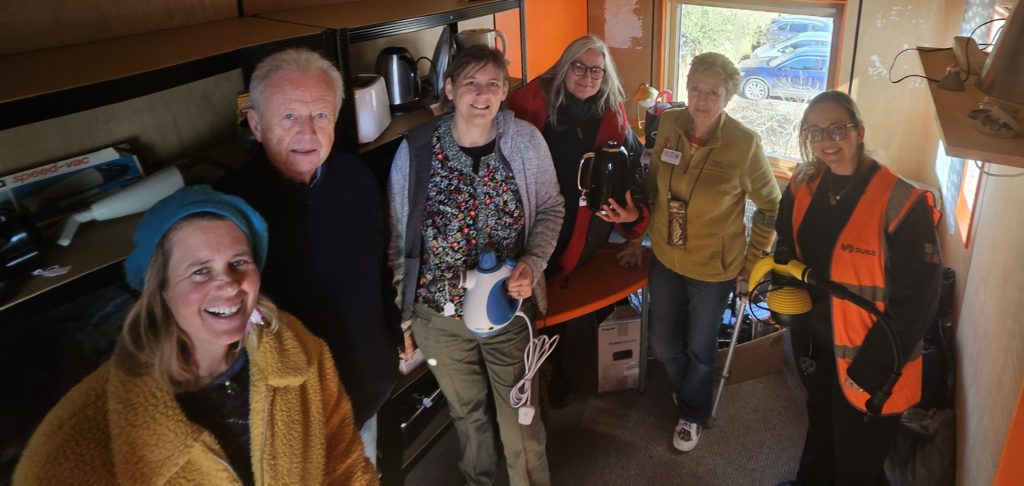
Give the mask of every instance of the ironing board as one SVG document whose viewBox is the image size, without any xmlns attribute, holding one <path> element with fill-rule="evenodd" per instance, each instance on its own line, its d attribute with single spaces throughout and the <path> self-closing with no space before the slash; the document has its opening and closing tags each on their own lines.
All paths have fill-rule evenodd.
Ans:
<svg viewBox="0 0 1024 486">
<path fill-rule="evenodd" d="M 622 247 L 622 243 L 606 243 L 585 264 L 578 266 L 568 277 L 547 281 L 547 293 L 548 307 L 546 315 L 537 319 L 536 324 L 538 329 L 560 324 L 616 303 L 641 288 L 646 288 L 643 293 L 641 315 L 640 377 L 639 390 L 645 392 L 646 384 L 648 309 L 648 293 L 646 287 L 653 256 L 650 250 L 644 249 L 640 266 L 626 269 L 618 264 L 616 254 Z"/>
</svg>

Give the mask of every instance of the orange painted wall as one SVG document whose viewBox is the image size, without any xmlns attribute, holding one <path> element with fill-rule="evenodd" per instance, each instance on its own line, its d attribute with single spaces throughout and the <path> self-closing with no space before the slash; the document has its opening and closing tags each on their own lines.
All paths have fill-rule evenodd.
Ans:
<svg viewBox="0 0 1024 486">
<path fill-rule="evenodd" d="M 526 31 L 527 79 L 534 79 L 554 64 L 565 47 L 573 40 L 588 33 L 587 16 L 587 0 L 524 0 Z M 518 37 L 519 28 L 518 19 L 518 12 L 513 11 L 495 15 L 495 24 L 497 29 L 503 31 L 510 39 L 514 35 Z M 510 42 L 509 57 L 511 62 L 510 69 L 513 76 L 520 71 L 519 51 L 514 51 L 517 42 Z"/>
<path fill-rule="evenodd" d="M 994 484 L 998 486 L 1007 486 L 1024 484 L 1024 461 L 1021 460 L 1024 455 L 1024 388 L 1022 388 L 1015 413 L 1002 454 L 1002 458 L 996 474 Z"/>
</svg>

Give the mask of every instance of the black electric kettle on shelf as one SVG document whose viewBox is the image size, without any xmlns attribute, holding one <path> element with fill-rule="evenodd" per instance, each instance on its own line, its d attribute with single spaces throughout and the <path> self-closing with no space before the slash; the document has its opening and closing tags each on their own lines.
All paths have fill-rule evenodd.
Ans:
<svg viewBox="0 0 1024 486">
<path fill-rule="evenodd" d="M 425 59 L 431 62 L 430 58 L 422 57 L 416 60 L 406 47 L 391 46 L 385 48 L 378 54 L 376 62 L 376 71 L 384 80 L 385 85 L 392 114 L 400 114 L 415 110 L 419 101 L 423 100 L 423 95 L 417 70 L 417 61 Z"/>
<path fill-rule="evenodd" d="M 606 204 L 609 198 L 613 199 L 621 206 L 627 206 L 625 194 L 628 188 L 630 175 L 629 162 L 629 152 L 622 146 L 615 142 L 607 142 L 594 152 L 585 153 L 580 161 L 577 176 L 577 186 L 586 199 L 587 205 L 593 212 L 600 211 L 602 205 Z M 591 162 L 588 167 L 587 161 Z"/>
</svg>

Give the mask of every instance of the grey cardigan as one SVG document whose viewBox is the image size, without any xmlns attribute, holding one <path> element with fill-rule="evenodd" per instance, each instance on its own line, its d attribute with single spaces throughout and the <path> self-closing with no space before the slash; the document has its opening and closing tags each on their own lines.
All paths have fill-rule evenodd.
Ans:
<svg viewBox="0 0 1024 486">
<path fill-rule="evenodd" d="M 564 214 L 563 202 L 549 150 L 540 132 L 531 124 L 514 118 L 511 111 L 499 111 L 495 120 L 497 130 L 496 143 L 497 156 L 511 167 L 521 196 L 526 218 L 524 233 L 526 244 L 519 261 L 528 264 L 533 274 L 533 296 L 541 313 L 546 312 L 547 306 L 544 271 L 556 245 Z M 397 303 L 402 313 L 403 329 L 407 328 L 411 321 L 422 248 L 422 223 L 433 154 L 432 137 L 439 118 L 410 130 L 396 153 L 390 172 L 388 187 L 391 230 L 389 253 L 389 263 L 394 273 L 394 284 L 397 290 Z"/>
</svg>

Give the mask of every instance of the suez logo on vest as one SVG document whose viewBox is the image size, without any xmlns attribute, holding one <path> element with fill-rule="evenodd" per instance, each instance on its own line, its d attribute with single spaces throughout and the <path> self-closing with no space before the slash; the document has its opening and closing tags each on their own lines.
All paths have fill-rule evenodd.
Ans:
<svg viewBox="0 0 1024 486">
<path fill-rule="evenodd" d="M 847 253 L 864 255 L 871 256 L 876 256 L 877 252 L 875 250 L 864 248 L 858 247 L 852 244 L 848 243 L 841 243 L 840 250 Z"/>
</svg>

